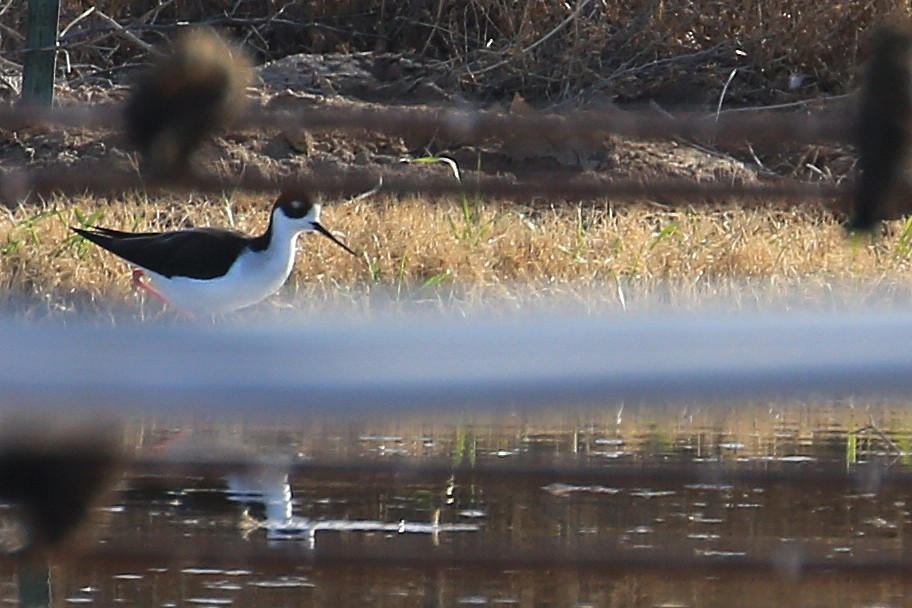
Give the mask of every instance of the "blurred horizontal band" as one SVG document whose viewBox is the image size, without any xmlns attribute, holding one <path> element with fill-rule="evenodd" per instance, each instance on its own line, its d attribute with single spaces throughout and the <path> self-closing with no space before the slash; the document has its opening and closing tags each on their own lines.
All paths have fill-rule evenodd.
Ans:
<svg viewBox="0 0 912 608">
<path fill-rule="evenodd" d="M 461 184 L 450 175 L 439 177 L 384 175 L 382 170 L 341 172 L 324 171 L 282 179 L 268 177 L 252 173 L 228 177 L 209 175 L 186 176 L 166 182 L 148 182 L 135 172 L 120 170 L 100 162 L 81 162 L 37 169 L 23 168 L 0 172 L 0 202 L 13 207 L 29 196 L 48 196 L 55 193 L 81 194 L 88 192 L 103 196 L 141 190 L 164 193 L 176 190 L 189 190 L 216 194 L 241 190 L 273 193 L 291 187 L 327 194 L 332 197 L 352 196 L 376 187 L 382 174 L 383 180 L 380 192 L 391 195 L 422 194 L 428 196 L 463 195 L 518 200 L 584 200 L 598 198 L 629 200 L 658 199 L 668 206 L 737 201 L 740 206 L 748 206 L 753 202 L 766 205 L 776 199 L 784 199 L 794 205 L 825 201 L 834 209 L 846 211 L 853 185 L 813 184 L 790 180 L 762 183 L 699 182 L 685 179 L 644 181 L 633 179 L 609 180 L 590 177 L 571 177 L 545 173 L 517 178 L 465 175 Z"/>
<path fill-rule="evenodd" d="M 79 408 L 110 414 L 201 414 L 211 417 L 241 416 L 265 421 L 310 414 L 335 416 L 427 412 L 459 408 L 511 411 L 521 408 L 551 408 L 567 404 L 602 405 L 621 401 L 654 403 L 707 402 L 746 399 L 909 395 L 912 391 L 912 312 L 888 311 L 879 313 L 720 315 L 713 312 L 614 316 L 516 315 L 508 319 L 473 318 L 385 317 L 380 314 L 369 322 L 346 322 L 324 318 L 290 319 L 275 324 L 95 327 L 82 325 L 0 323 L 0 401 L 4 410 L 72 412 Z"/>
<path fill-rule="evenodd" d="M 271 178 L 254 171 L 235 176 L 188 174 L 168 179 L 146 180 L 135 171 L 121 169 L 104 162 L 81 161 L 43 167 L 10 167 L 0 173 L 0 202 L 12 207 L 30 196 L 47 196 L 54 193 L 111 195 L 136 190 L 163 192 L 171 188 L 213 193 L 239 190 L 274 191 L 293 184 L 333 196 L 353 195 L 375 187 L 381 172 L 385 172 L 383 191 L 390 194 L 458 195 L 469 194 L 511 199 L 564 198 L 573 200 L 606 197 L 626 199 L 647 198 L 684 203 L 732 199 L 769 202 L 774 199 L 787 199 L 790 203 L 824 200 L 837 211 L 845 211 L 853 191 L 853 184 L 809 183 L 786 179 L 755 183 L 730 181 L 702 182 L 691 180 L 610 180 L 543 173 L 520 178 L 476 177 L 466 172 L 462 184 L 447 175 L 440 179 L 413 175 L 396 175 L 382 168 L 369 172 L 329 172 L 325 170 L 288 179 Z M 844 114 L 766 113 L 714 116 L 619 110 L 613 108 L 554 115 L 547 114 L 521 115 L 456 108 L 430 109 L 406 108 L 366 109 L 322 107 L 300 100 L 297 109 L 250 109 L 234 128 L 271 129 L 294 133 L 299 130 L 360 132 L 366 129 L 415 141 L 434 139 L 462 144 L 498 141 L 573 150 L 585 155 L 590 146 L 601 146 L 609 134 L 644 139 L 678 139 L 717 142 L 851 142 L 855 119 Z M 100 104 L 45 108 L 22 106 L 0 108 L 0 129 L 19 130 L 33 125 L 120 130 L 124 127 L 120 104 Z"/>
<path fill-rule="evenodd" d="M 302 99 L 294 109 L 250 109 L 233 130 L 270 128 L 280 130 L 338 131 L 371 131 L 410 138 L 432 137 L 462 143 L 478 143 L 491 140 L 549 142 L 570 147 L 585 142 L 594 142 L 611 135 L 643 139 L 680 139 L 719 143 L 765 142 L 846 143 L 853 141 L 855 115 L 850 112 L 831 112 L 817 115 L 806 112 L 765 112 L 728 114 L 719 116 L 696 113 L 671 114 L 657 111 L 623 111 L 615 108 L 593 109 L 557 114 L 513 114 L 456 107 L 435 109 L 396 107 L 361 109 L 349 107 L 324 107 Z M 0 130 L 14 130 L 40 125 L 76 128 L 121 129 L 122 125 L 122 107 L 116 103 L 45 108 L 14 106 L 0 108 Z"/>
<path fill-rule="evenodd" d="M 850 467 L 829 466 L 828 462 L 818 467 L 812 457 L 799 463 L 775 458 L 757 458 L 735 463 L 705 463 L 648 465 L 623 459 L 606 460 L 594 455 L 566 457 L 566 463 L 514 461 L 508 458 L 481 459 L 471 464 L 453 464 L 451 458 L 405 458 L 333 460 L 311 459 L 295 460 L 283 457 L 241 456 L 234 454 L 220 454 L 214 446 L 203 443 L 200 452 L 183 447 L 179 454 L 133 459 L 127 466 L 127 477 L 132 479 L 149 478 L 178 480 L 186 478 L 220 480 L 231 474 L 254 471 L 274 470 L 289 474 L 293 485 L 297 482 L 311 483 L 318 479 L 367 487 L 387 487 L 390 483 L 403 484 L 419 482 L 444 483 L 451 478 L 462 484 L 489 484 L 508 483 L 515 487 L 526 486 L 558 498 L 620 493 L 621 489 L 660 487 L 689 488 L 697 490 L 720 490 L 736 486 L 759 487 L 798 485 L 803 488 L 833 489 L 846 494 L 857 492 L 873 493 L 887 487 L 908 487 L 912 482 L 912 473 L 900 467 L 886 468 L 880 463 L 854 464 Z"/>
<path fill-rule="evenodd" d="M 286 572 L 290 566 L 305 572 L 338 573 L 371 571 L 386 568 L 425 572 L 462 570 L 487 574 L 505 570 L 551 571 L 563 568 L 600 574 L 647 573 L 682 576 L 704 575 L 790 578 L 843 575 L 885 576 L 908 575 L 912 570 L 912 560 L 898 552 L 880 557 L 852 556 L 829 556 L 833 548 L 821 543 L 758 542 L 750 545 L 734 540 L 726 543 L 724 550 L 705 551 L 653 539 L 649 547 L 634 549 L 628 544 L 567 542 L 562 543 L 526 541 L 509 542 L 487 541 L 468 536 L 436 546 L 426 535 L 393 535 L 382 544 L 334 542 L 332 532 L 317 533 L 315 546 L 312 550 L 304 541 L 281 541 L 268 545 L 241 541 L 215 542 L 198 539 L 193 543 L 142 545 L 134 541 L 128 544 L 110 542 L 73 555 L 60 554 L 60 558 L 79 559 L 81 563 L 106 564 L 138 569 L 166 565 L 177 568 L 204 564 L 210 574 L 219 575 L 218 569 L 244 567 L 260 572 Z M 13 556 L 0 559 L 0 563 L 21 559 Z"/>
</svg>

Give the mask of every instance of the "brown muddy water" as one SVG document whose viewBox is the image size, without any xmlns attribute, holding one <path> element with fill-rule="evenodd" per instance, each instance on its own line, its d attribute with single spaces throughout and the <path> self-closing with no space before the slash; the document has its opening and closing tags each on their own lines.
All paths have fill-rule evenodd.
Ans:
<svg viewBox="0 0 912 608">
<path fill-rule="evenodd" d="M 870 406 L 831 403 L 666 409 L 613 406 L 552 416 L 523 414 L 486 419 L 473 415 L 364 422 L 313 420 L 276 428 L 194 422 L 129 424 L 125 439 L 137 455 L 67 549 L 49 559 L 52 606 L 361 606 L 404 607 L 459 606 L 912 606 L 912 515 L 912 411 L 899 404 Z M 19 562 L 4 561 L 0 598 L 9 605 L 18 602 Z"/>
</svg>

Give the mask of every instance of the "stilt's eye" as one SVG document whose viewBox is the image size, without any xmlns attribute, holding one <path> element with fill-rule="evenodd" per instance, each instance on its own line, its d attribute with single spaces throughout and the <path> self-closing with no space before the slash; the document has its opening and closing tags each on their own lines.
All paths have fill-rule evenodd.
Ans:
<svg viewBox="0 0 912 608">
<path fill-rule="evenodd" d="M 308 213 L 309 206 L 306 202 L 296 199 L 294 199 L 286 204 L 286 213 L 289 217 L 298 218 L 304 217 Z"/>
<path fill-rule="evenodd" d="M 292 195 L 284 194 L 277 203 L 286 217 L 297 219 L 305 217 L 311 210 L 313 206 L 306 195 Z"/>
</svg>

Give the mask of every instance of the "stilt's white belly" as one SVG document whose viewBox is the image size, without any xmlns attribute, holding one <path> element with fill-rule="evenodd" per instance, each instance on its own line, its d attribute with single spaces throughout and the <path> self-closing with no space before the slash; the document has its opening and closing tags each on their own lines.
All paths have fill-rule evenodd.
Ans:
<svg viewBox="0 0 912 608">
<path fill-rule="evenodd" d="M 147 270 L 153 286 L 176 308 L 191 312 L 212 314 L 228 312 L 257 303 L 277 292 L 286 281 L 292 269 L 294 258 L 294 244 L 290 243 L 289 250 L 283 252 L 267 250 L 258 252 L 246 251 L 225 275 L 212 279 L 195 279 L 184 277 L 168 278 Z"/>
</svg>

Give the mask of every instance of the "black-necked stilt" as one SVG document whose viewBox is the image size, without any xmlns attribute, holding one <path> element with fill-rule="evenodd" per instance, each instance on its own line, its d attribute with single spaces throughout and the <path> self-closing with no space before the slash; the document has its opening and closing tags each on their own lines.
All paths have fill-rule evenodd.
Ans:
<svg viewBox="0 0 912 608">
<path fill-rule="evenodd" d="M 172 306 L 187 312 L 212 314 L 228 312 L 254 304 L 277 292 L 289 276 L 293 266 L 297 235 L 306 232 L 319 232 L 355 256 L 355 252 L 335 237 L 319 222 L 321 206 L 310 201 L 309 197 L 301 193 L 283 193 L 274 204 L 268 229 L 261 235 L 254 237 L 229 229 L 204 227 L 169 232 L 133 233 L 97 227 L 88 230 L 73 228 L 79 234 L 137 267 L 133 275 L 134 283 Z"/>
</svg>

